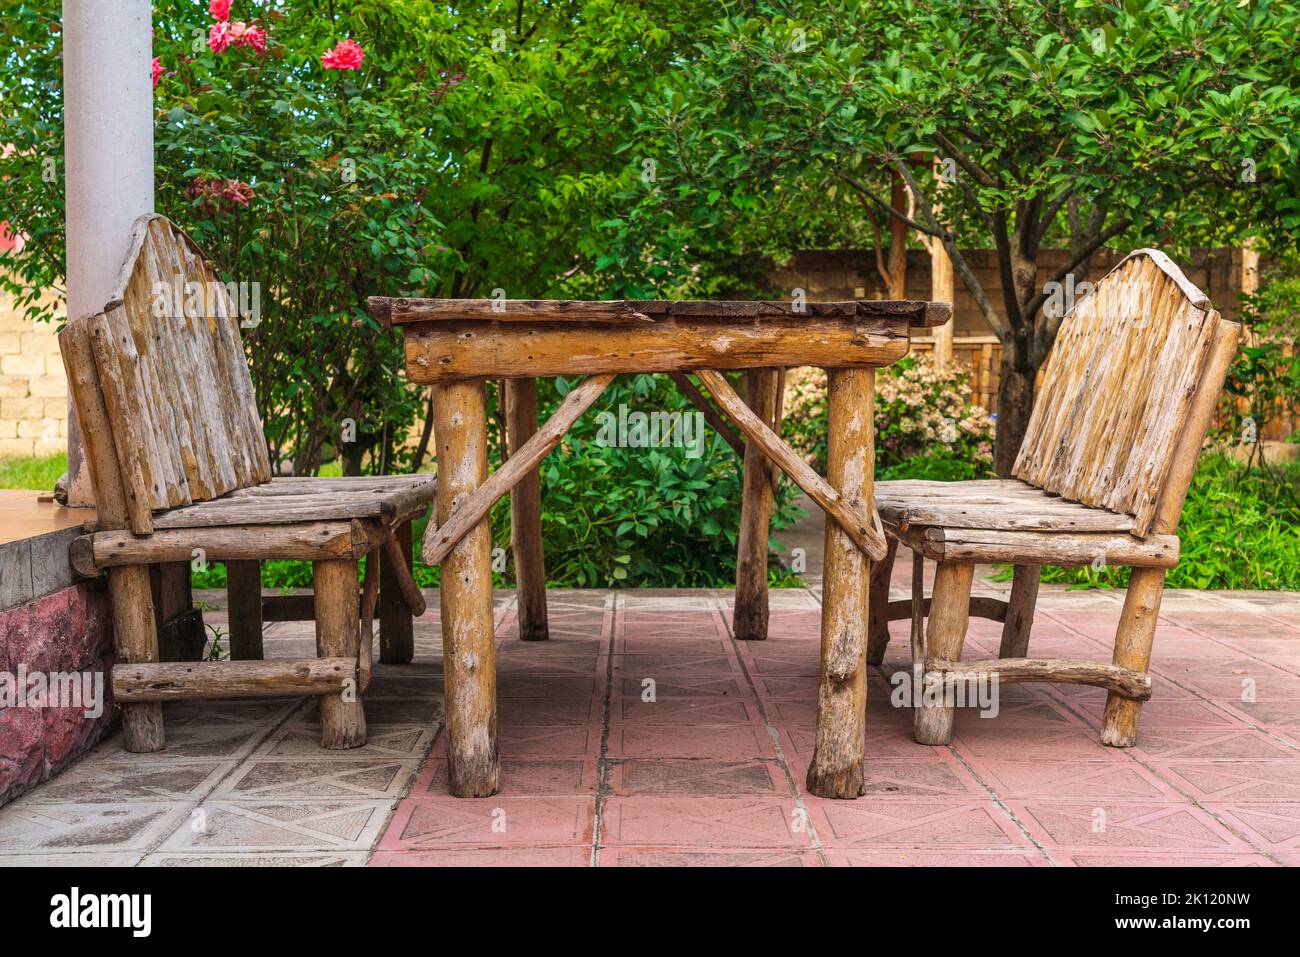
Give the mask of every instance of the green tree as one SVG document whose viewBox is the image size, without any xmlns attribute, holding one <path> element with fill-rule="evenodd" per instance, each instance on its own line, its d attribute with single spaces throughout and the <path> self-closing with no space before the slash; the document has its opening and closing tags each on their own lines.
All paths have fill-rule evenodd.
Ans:
<svg viewBox="0 0 1300 957">
<path fill-rule="evenodd" d="M 1071 274 L 1083 277 L 1094 254 L 1105 245 L 1157 244 L 1174 250 L 1257 232 L 1289 240 L 1300 228 L 1294 161 L 1300 88 L 1293 41 L 1300 29 L 1300 5 L 1288 2 L 1124 2 L 1009 0 L 762 2 L 703 29 L 687 64 L 664 81 L 664 91 L 642 114 L 641 136 L 654 139 L 668 160 L 660 165 L 663 187 L 650 204 L 675 203 L 681 220 L 735 223 L 734 209 L 769 218 L 800 202 L 817 204 L 757 231 L 827 232 L 827 217 L 843 216 L 841 230 L 899 218 L 919 233 L 939 237 L 982 314 L 1003 345 L 995 467 L 1008 475 L 1032 408 L 1035 376 L 1050 351 L 1065 310 L 1048 308 Z M 961 249 L 992 248 L 997 256 L 1000 291 L 985 289 Z M 915 207 L 910 216 L 889 202 L 890 172 L 906 181 Z M 1053 246 L 1067 249 L 1064 264 L 1043 283 L 1039 272 L 1044 250 Z"/>
</svg>

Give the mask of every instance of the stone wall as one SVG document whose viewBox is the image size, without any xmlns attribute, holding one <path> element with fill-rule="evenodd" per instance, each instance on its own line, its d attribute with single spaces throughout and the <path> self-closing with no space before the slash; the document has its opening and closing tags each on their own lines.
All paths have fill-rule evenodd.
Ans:
<svg viewBox="0 0 1300 957">
<path fill-rule="evenodd" d="M 102 713 L 89 717 L 85 706 L 64 707 L 0 704 L 0 805 L 51 777 L 101 738 L 112 720 L 113 710 L 108 684 L 112 648 L 110 607 L 105 586 L 97 581 L 69 586 L 0 612 L 0 671 L 11 684 L 36 672 L 48 676 L 56 673 L 102 675 Z"/>
<path fill-rule="evenodd" d="M 0 458 L 42 456 L 60 454 L 66 450 L 67 432 L 67 389 L 65 373 L 59 353 L 54 323 L 36 323 L 25 320 L 6 293 L 0 293 Z"/>
</svg>

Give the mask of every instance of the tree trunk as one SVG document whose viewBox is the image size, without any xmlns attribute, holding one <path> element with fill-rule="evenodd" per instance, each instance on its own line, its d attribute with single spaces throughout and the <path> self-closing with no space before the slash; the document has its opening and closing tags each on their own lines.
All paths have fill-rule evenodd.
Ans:
<svg viewBox="0 0 1300 957">
<path fill-rule="evenodd" d="M 1036 369 L 1017 366 L 1005 345 L 1000 367 L 994 459 L 994 466 L 997 476 L 1004 478 L 1010 477 L 1017 454 L 1026 433 L 1034 401 Z"/>
</svg>

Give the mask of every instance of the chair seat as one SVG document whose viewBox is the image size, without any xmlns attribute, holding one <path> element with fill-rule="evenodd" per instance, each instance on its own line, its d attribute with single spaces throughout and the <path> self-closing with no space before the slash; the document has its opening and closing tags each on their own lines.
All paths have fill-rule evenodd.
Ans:
<svg viewBox="0 0 1300 957">
<path fill-rule="evenodd" d="M 878 482 L 875 487 L 875 501 L 883 522 L 888 526 L 905 529 L 913 526 L 1014 531 L 1123 533 L 1133 530 L 1135 520 L 1130 516 L 1065 500 L 1018 480 L 995 480 L 950 482 L 907 480 Z"/>
<path fill-rule="evenodd" d="M 421 473 L 413 475 L 338 477 L 291 477 L 275 478 L 264 484 L 238 489 L 220 498 L 156 513 L 152 521 L 157 530 L 242 525 L 279 525 L 315 521 L 361 519 L 378 519 L 386 523 L 408 519 L 423 511 L 436 496 L 437 485 L 436 476 Z"/>
<path fill-rule="evenodd" d="M 876 484 L 876 505 L 887 532 L 931 560 L 1074 566 L 1096 564 L 1173 567 L 1179 559 L 1180 545 L 1177 535 L 1153 534 L 1141 539 L 1133 534 L 1134 518 L 1068 501 L 1016 480 L 981 480 L 949 483 L 905 480 Z"/>
</svg>

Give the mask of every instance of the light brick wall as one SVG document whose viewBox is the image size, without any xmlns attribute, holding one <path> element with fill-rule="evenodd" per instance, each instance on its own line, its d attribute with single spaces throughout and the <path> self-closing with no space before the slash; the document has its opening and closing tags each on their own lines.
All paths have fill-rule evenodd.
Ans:
<svg viewBox="0 0 1300 957">
<path fill-rule="evenodd" d="M 42 456 L 57 454 L 66 451 L 67 431 L 67 382 L 58 347 L 54 323 L 36 323 L 25 320 L 8 295 L 0 292 L 0 458 Z"/>
</svg>

